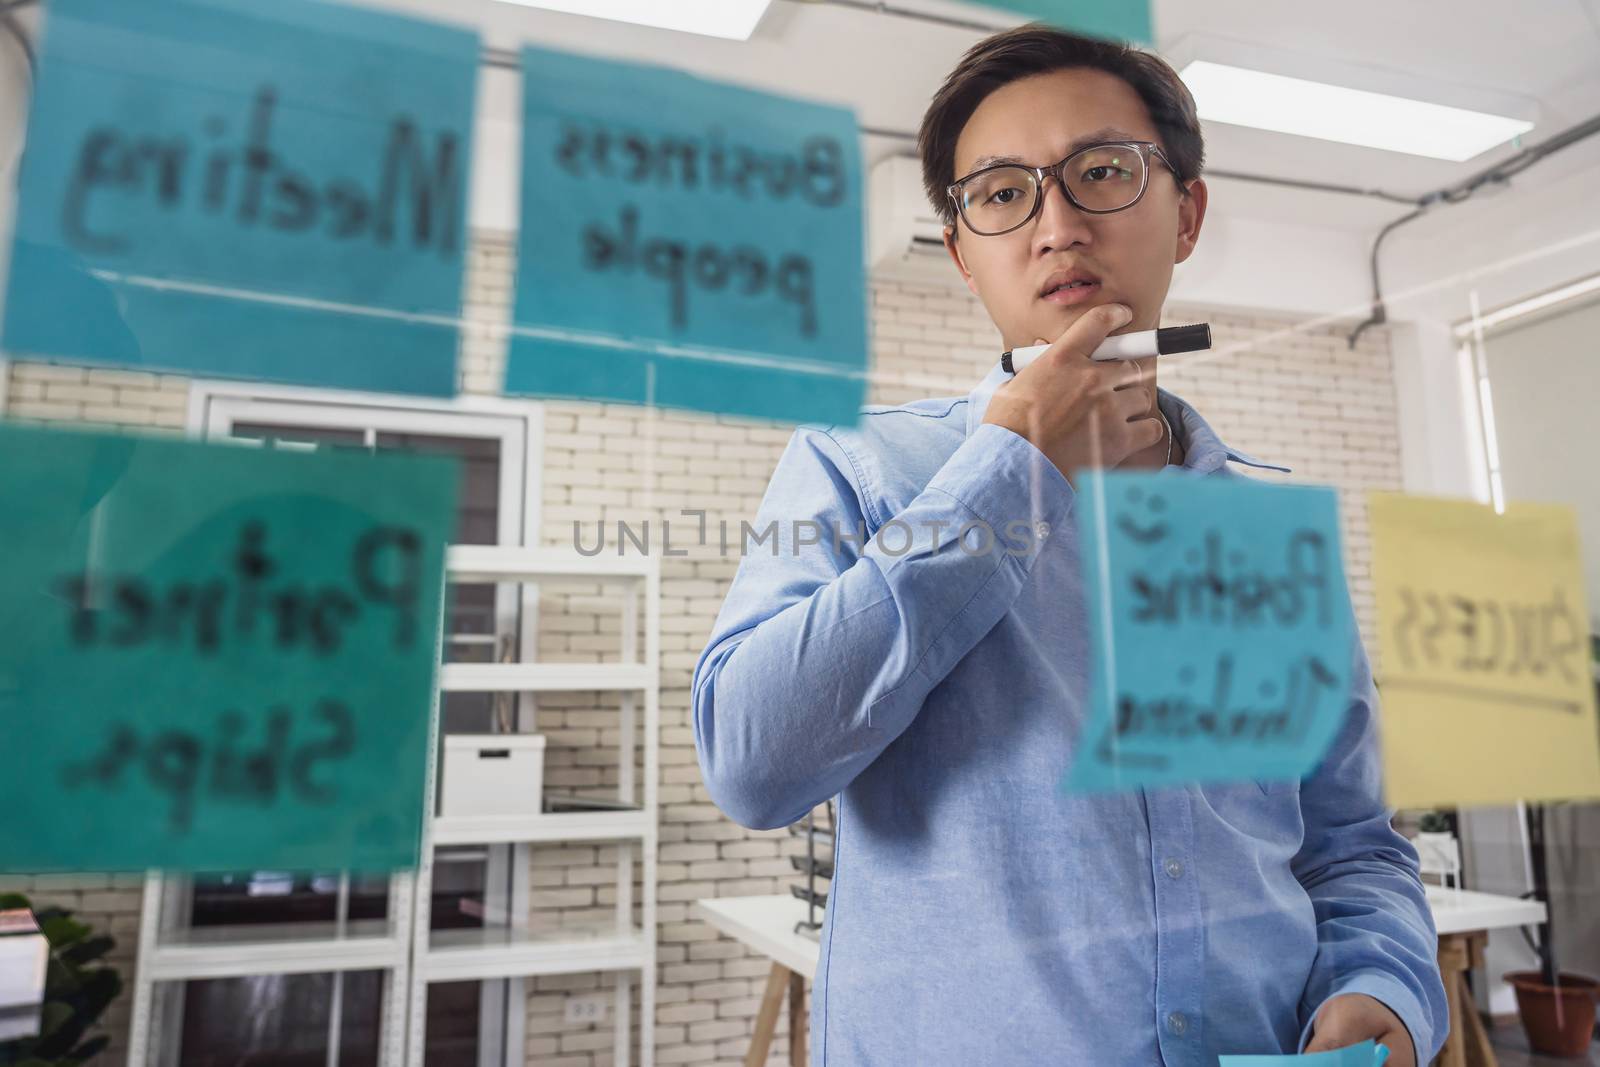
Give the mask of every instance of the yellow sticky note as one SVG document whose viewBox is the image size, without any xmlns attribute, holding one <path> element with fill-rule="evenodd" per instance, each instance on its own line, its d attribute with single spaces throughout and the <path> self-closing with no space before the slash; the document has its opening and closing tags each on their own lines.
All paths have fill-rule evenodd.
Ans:
<svg viewBox="0 0 1600 1067">
<path fill-rule="evenodd" d="M 1511 504 L 1503 515 L 1480 503 L 1374 492 L 1368 499 L 1377 605 L 1383 761 L 1388 802 L 1396 807 L 1465 806 L 1600 796 L 1600 745 L 1576 515 L 1570 508 L 1539 504 Z"/>
</svg>

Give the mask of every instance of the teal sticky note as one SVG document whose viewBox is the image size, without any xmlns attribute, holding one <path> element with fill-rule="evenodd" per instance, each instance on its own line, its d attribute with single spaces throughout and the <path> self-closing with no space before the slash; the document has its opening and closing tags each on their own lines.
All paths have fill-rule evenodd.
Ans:
<svg viewBox="0 0 1600 1067">
<path fill-rule="evenodd" d="M 1340 1049 L 1300 1055 L 1283 1054 L 1261 1055 L 1223 1055 L 1219 1057 L 1219 1067 L 1382 1067 L 1389 1057 L 1389 1048 L 1370 1039 Z"/>
<path fill-rule="evenodd" d="M 454 458 L 341 451 L 307 453 L 0 426 L 0 725 L 0 870 L 243 869 L 392 869 L 416 864 L 439 622 L 444 545 L 455 518 L 457 471 Z"/>
<path fill-rule="evenodd" d="M 0 344 L 11 354 L 313 386 L 434 395 L 455 393 L 472 127 L 479 47 L 472 33 L 321 0 L 160 0 L 52 0 L 46 20 L 21 172 L 16 232 Z"/>
<path fill-rule="evenodd" d="M 505 388 L 510 393 L 633 403 L 790 421 L 854 422 L 865 395 L 867 332 L 859 139 L 853 114 L 844 108 L 793 100 L 665 69 L 529 48 L 523 52 L 524 100 L 522 203 L 514 317 Z"/>
<path fill-rule="evenodd" d="M 1155 44 L 1150 0 L 977 0 L 987 6 L 1009 10 L 1086 35 L 1148 46 Z"/>
<path fill-rule="evenodd" d="M 1347 712 L 1355 632 L 1342 565 L 1336 493 L 1330 488 L 1200 476 L 1187 472 L 1085 472 L 1075 511 L 1095 658 L 1090 703 L 1064 789 L 1088 792 L 1197 783 L 1291 780 L 1313 772 Z"/>
</svg>

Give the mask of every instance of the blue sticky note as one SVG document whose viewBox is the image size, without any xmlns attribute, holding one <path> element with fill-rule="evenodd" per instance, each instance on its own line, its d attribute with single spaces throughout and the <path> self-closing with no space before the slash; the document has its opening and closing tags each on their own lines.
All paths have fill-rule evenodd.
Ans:
<svg viewBox="0 0 1600 1067">
<path fill-rule="evenodd" d="M 1340 1049 L 1309 1054 L 1223 1055 L 1219 1057 L 1219 1067 L 1382 1067 L 1389 1057 L 1389 1048 L 1369 1039 Z"/>
<path fill-rule="evenodd" d="M 470 32 L 316 0 L 161 0 L 53 0 L 46 23 L 20 181 L 17 226 L 0 344 L 11 354 L 305 385 L 432 395 L 454 394 L 467 218 L 465 214 L 479 46 Z"/>
<path fill-rule="evenodd" d="M 789 421 L 854 422 L 865 392 L 868 347 L 858 131 L 851 111 L 707 81 L 683 72 L 529 48 L 523 52 L 524 100 L 522 203 L 514 318 L 505 388 L 510 393 L 633 403 Z"/>
<path fill-rule="evenodd" d="M 305 453 L 0 425 L 0 711 L 0 871 L 307 869 L 385 870 L 414 866 L 418 855 L 439 635 L 445 549 L 456 515 L 458 465 L 454 458 L 341 450 Z"/>
<path fill-rule="evenodd" d="M 1198 476 L 1187 472 L 1111 472 L 1084 475 L 1076 510 L 1087 602 L 1095 653 L 1091 702 L 1064 789 L 1088 792 L 1196 783 L 1292 780 L 1312 772 L 1341 725 L 1348 703 L 1355 634 L 1341 558 L 1337 500 L 1333 489 Z"/>
<path fill-rule="evenodd" d="M 1145 45 L 1154 45 L 1153 22 L 1149 0 L 978 0 L 988 6 L 1010 10 L 1087 35 Z"/>
</svg>

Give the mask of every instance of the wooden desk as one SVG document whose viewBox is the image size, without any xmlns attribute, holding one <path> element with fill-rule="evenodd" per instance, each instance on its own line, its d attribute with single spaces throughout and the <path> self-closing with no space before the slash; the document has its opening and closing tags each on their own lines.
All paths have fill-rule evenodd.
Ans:
<svg viewBox="0 0 1600 1067">
<path fill-rule="evenodd" d="M 819 942 L 794 932 L 797 923 L 808 920 L 808 904 L 790 895 L 705 898 L 695 902 L 701 917 L 725 934 L 774 959 L 745 1061 L 746 1067 L 762 1067 L 766 1062 L 777 1021 L 787 992 L 790 1014 L 790 1040 L 789 1061 L 792 1067 L 807 1067 L 807 1039 L 808 1019 L 805 1007 L 805 983 L 815 975 L 820 953 Z"/>
<path fill-rule="evenodd" d="M 790 895 L 702 899 L 695 903 L 702 918 L 727 935 L 774 959 L 756 1025 L 755 1036 L 745 1062 L 748 1067 L 764 1065 L 786 991 L 790 1007 L 790 1062 L 793 1067 L 806 1067 L 804 982 L 815 974 L 820 951 L 819 943 L 794 932 L 795 924 L 807 918 L 806 903 Z M 1444 1048 L 1435 1063 L 1440 1067 L 1499 1067 L 1465 978 L 1468 971 L 1480 963 L 1489 930 L 1542 923 L 1546 913 L 1542 903 L 1480 892 L 1444 890 L 1429 886 L 1426 893 L 1439 936 L 1438 961 L 1449 1001 L 1451 1024 Z"/>
<path fill-rule="evenodd" d="M 1426 892 L 1439 937 L 1438 962 L 1447 995 L 1450 1014 L 1450 1028 L 1436 1064 L 1440 1067 L 1498 1067 L 1498 1061 L 1490 1044 L 1466 977 L 1469 971 L 1483 962 L 1483 952 L 1489 930 L 1539 924 L 1546 920 L 1546 907 L 1540 902 L 1471 891 L 1455 891 L 1429 886 Z"/>
</svg>

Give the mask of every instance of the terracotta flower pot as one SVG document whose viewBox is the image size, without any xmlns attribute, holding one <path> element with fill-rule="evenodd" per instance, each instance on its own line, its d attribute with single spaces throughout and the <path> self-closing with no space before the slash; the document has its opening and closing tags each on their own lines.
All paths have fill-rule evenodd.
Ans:
<svg viewBox="0 0 1600 1067">
<path fill-rule="evenodd" d="M 1547 985 L 1538 971 L 1506 973 L 1502 978 L 1515 989 L 1521 1022 L 1533 1051 L 1554 1056 L 1575 1057 L 1584 1055 L 1590 1047 L 1596 1019 L 1596 1000 L 1600 993 L 1600 982 L 1585 976 L 1563 972 L 1559 976 L 1559 988 Z"/>
</svg>

